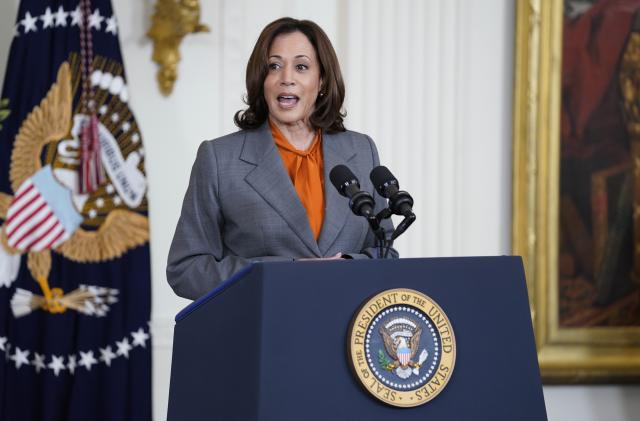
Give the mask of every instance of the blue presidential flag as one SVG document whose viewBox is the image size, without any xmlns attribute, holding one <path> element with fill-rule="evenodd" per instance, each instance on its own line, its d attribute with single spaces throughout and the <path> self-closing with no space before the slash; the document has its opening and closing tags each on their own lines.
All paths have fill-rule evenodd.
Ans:
<svg viewBox="0 0 640 421">
<path fill-rule="evenodd" d="M 119 46 L 117 21 L 109 0 L 21 0 L 0 101 L 0 420 L 22 421 L 151 420 L 151 347 L 149 331 L 150 303 L 150 278 L 147 189 L 144 152 L 140 130 L 130 107 L 130 96 Z"/>
</svg>

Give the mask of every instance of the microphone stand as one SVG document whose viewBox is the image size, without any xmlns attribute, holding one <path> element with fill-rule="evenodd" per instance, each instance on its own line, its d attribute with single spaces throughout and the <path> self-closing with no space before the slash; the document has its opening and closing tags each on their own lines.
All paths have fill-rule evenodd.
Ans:
<svg viewBox="0 0 640 421">
<path fill-rule="evenodd" d="M 376 242 L 378 250 L 378 258 L 386 258 L 391 247 L 393 243 L 393 238 L 388 238 L 384 229 L 381 224 L 382 220 L 391 218 L 392 212 L 389 208 L 385 208 L 373 217 L 376 221 L 378 228 L 374 230 L 377 239 Z"/>
<path fill-rule="evenodd" d="M 393 232 L 388 238 L 381 224 L 382 220 L 390 218 L 393 213 L 389 208 L 385 208 L 376 215 L 367 218 L 372 229 L 376 237 L 376 242 L 378 250 L 378 257 L 386 259 L 395 239 L 399 237 L 416 219 L 416 215 L 412 212 L 407 213 L 404 218 Z"/>
<path fill-rule="evenodd" d="M 381 216 L 388 208 L 375 215 L 368 215 L 366 218 L 369 224 L 371 229 L 376 237 L 376 247 L 378 250 L 378 258 L 382 257 L 383 250 L 383 246 L 386 242 L 386 234 L 383 228 L 380 223 L 385 217 Z"/>
</svg>

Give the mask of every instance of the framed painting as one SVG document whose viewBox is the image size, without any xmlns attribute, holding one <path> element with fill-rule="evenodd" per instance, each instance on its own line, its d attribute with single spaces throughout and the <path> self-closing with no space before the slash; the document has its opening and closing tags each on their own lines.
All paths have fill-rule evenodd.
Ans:
<svg viewBox="0 0 640 421">
<path fill-rule="evenodd" d="M 523 255 L 541 373 L 546 383 L 581 383 L 636 382 L 640 377 L 640 0 L 519 0 L 517 6 L 514 100 L 513 157 L 513 221 L 512 238 L 513 254 Z"/>
</svg>

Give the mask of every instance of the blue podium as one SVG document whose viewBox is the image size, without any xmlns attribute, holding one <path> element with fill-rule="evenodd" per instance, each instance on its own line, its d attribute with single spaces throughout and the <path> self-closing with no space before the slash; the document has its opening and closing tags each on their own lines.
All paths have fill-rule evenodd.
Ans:
<svg viewBox="0 0 640 421">
<path fill-rule="evenodd" d="M 177 316 L 174 337 L 168 417 L 168 421 L 213 420 L 229 421 L 358 420 L 368 421 L 481 420 L 547 420 L 522 264 L 520 257 L 482 257 L 279 263 L 259 263 L 245 268 L 218 288 L 186 308 Z M 427 404 L 408 408 L 391 407 L 370 395 L 354 374 L 347 349 L 350 323 L 365 301 L 378 293 L 394 288 L 406 288 L 421 292 L 435 301 L 447 315 L 455 334 L 456 350 L 455 367 L 445 388 Z"/>
</svg>

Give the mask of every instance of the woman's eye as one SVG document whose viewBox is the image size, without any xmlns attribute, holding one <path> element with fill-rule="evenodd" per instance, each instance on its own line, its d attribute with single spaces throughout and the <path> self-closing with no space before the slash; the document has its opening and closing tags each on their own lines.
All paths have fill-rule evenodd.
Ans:
<svg viewBox="0 0 640 421">
<path fill-rule="evenodd" d="M 303 71 L 308 69 L 308 66 L 304 64 L 299 64 L 295 66 L 298 71 Z"/>
<path fill-rule="evenodd" d="M 280 68 L 280 65 L 277 63 L 270 63 L 268 66 L 269 70 L 276 70 Z"/>
</svg>

